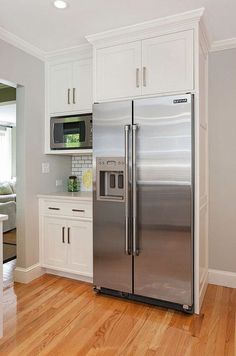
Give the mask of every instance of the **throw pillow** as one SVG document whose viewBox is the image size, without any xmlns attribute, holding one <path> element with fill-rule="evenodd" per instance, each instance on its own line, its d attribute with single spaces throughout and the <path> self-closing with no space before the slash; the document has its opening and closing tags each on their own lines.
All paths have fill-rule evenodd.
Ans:
<svg viewBox="0 0 236 356">
<path fill-rule="evenodd" d="M 10 183 L 5 182 L 7 183 L 0 183 L 0 195 L 4 195 L 13 194 L 13 192 L 10 185 L 8 184 Z"/>
<path fill-rule="evenodd" d="M 13 178 L 9 183 L 12 190 L 13 194 L 16 194 L 16 182 Z"/>
</svg>

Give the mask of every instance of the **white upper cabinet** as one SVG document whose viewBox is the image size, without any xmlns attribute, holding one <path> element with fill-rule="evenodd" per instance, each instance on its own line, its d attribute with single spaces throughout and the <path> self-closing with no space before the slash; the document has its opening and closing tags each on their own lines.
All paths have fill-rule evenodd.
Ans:
<svg viewBox="0 0 236 356">
<path fill-rule="evenodd" d="M 72 91 L 72 109 L 76 111 L 85 110 L 83 111 L 92 112 L 92 105 L 93 101 L 92 94 L 92 59 L 82 59 L 77 61 L 73 62 Z"/>
<path fill-rule="evenodd" d="M 142 95 L 149 95 L 157 93 L 163 93 L 181 91 L 189 91 L 193 89 L 193 31 L 191 30 L 152 38 L 142 41 Z"/>
<path fill-rule="evenodd" d="M 50 89 L 49 98 L 49 110 L 50 114 L 85 112 L 91 112 L 92 108 L 92 63 L 91 59 L 81 59 L 76 61 L 59 64 L 51 64 L 49 71 L 49 85 Z"/>
<path fill-rule="evenodd" d="M 141 41 L 118 45 L 101 49 L 97 51 L 96 58 L 95 84 L 96 88 L 96 101 L 109 100 L 141 95 L 141 75 L 140 71 L 141 67 Z"/>
<path fill-rule="evenodd" d="M 50 113 L 68 112 L 71 108 L 70 101 L 70 94 L 72 78 L 72 72 L 70 63 L 65 63 L 54 65 L 50 67 L 50 96 L 49 100 L 50 104 Z"/>
<path fill-rule="evenodd" d="M 124 98 L 135 97 L 143 95 L 152 95 L 160 93 L 167 93 L 185 91 L 189 91 L 193 89 L 193 30 L 188 30 L 132 42 L 103 48 L 97 48 L 95 51 L 95 70 L 94 74 L 95 80 L 95 101 L 105 101 Z"/>
</svg>

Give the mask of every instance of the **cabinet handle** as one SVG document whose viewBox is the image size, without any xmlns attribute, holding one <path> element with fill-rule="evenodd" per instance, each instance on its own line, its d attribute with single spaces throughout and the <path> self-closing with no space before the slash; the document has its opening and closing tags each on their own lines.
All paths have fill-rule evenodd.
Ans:
<svg viewBox="0 0 236 356">
<path fill-rule="evenodd" d="M 67 101 L 70 106 L 70 90 L 68 87 L 67 96 Z"/>
<path fill-rule="evenodd" d="M 139 68 L 136 68 L 136 87 L 139 88 Z"/>
<path fill-rule="evenodd" d="M 75 101 L 75 94 L 76 88 L 73 88 L 73 104 L 77 103 Z"/>
<path fill-rule="evenodd" d="M 60 210 L 60 208 L 54 207 L 48 207 L 49 210 L 58 210 L 56 211 Z"/>
<path fill-rule="evenodd" d="M 70 227 L 68 227 L 68 244 L 70 244 Z"/>
<path fill-rule="evenodd" d="M 65 227 L 62 227 L 62 243 L 65 243 Z"/>
<path fill-rule="evenodd" d="M 146 80 L 146 68 L 144 65 L 143 70 L 143 85 L 145 88 L 147 83 Z"/>
<path fill-rule="evenodd" d="M 73 212 L 85 212 L 85 210 L 79 209 L 72 209 Z"/>
</svg>

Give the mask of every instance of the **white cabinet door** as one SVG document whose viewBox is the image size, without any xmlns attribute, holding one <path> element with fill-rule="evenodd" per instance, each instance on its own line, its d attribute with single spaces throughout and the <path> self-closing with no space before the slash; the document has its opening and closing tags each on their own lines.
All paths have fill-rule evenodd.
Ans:
<svg viewBox="0 0 236 356">
<path fill-rule="evenodd" d="M 92 221 L 85 221 L 81 220 L 79 221 L 70 221 L 68 225 L 68 267 L 70 270 L 82 275 L 92 276 L 93 268 L 93 255 L 92 232 Z"/>
<path fill-rule="evenodd" d="M 65 267 L 67 263 L 67 234 L 66 236 L 67 231 L 66 222 L 59 218 L 48 217 L 44 217 L 43 222 L 43 250 L 42 252 L 43 264 L 54 267 Z"/>
<path fill-rule="evenodd" d="M 193 31 L 190 30 L 148 39 L 142 41 L 142 94 L 147 95 L 151 94 L 172 92 L 185 90 L 186 91 L 193 89 Z"/>
<path fill-rule="evenodd" d="M 96 101 L 100 101 L 114 99 L 136 96 L 141 94 L 140 72 L 141 68 L 141 41 L 99 49 L 96 51 L 96 67 L 95 71 L 96 75 L 95 81 L 96 95 Z"/>
<path fill-rule="evenodd" d="M 50 96 L 49 100 L 50 104 L 50 113 L 59 113 L 66 112 L 71 110 L 72 96 L 72 63 L 65 63 L 63 64 L 57 64 L 50 67 L 50 76 L 49 80 L 50 82 Z"/>
<path fill-rule="evenodd" d="M 73 63 L 72 96 L 72 110 L 76 111 L 91 112 L 92 110 L 93 97 L 92 88 L 92 59 L 84 59 L 82 60 L 78 60 Z"/>
</svg>

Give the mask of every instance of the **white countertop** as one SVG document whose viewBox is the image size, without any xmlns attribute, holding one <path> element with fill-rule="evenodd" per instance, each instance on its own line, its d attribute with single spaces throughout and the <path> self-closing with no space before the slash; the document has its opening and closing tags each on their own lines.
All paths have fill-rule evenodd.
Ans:
<svg viewBox="0 0 236 356">
<path fill-rule="evenodd" d="M 7 220 L 8 219 L 8 215 L 6 215 L 0 214 L 0 222 L 3 221 Z"/>
<path fill-rule="evenodd" d="M 74 200 L 83 201 L 87 201 L 92 202 L 92 192 L 78 192 L 74 193 L 68 192 L 57 192 L 53 193 L 45 194 L 40 194 L 39 193 L 38 198 L 50 199 L 69 200 L 73 199 Z"/>
</svg>

